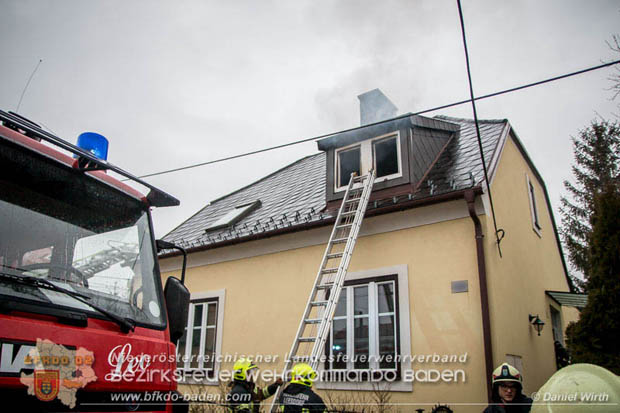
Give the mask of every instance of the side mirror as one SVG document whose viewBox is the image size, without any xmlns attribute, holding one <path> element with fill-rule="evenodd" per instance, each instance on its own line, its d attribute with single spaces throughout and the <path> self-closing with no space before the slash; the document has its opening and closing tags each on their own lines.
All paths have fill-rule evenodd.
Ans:
<svg viewBox="0 0 620 413">
<path fill-rule="evenodd" d="M 188 319 L 188 314 L 190 299 L 190 293 L 180 280 L 174 277 L 169 277 L 166 282 L 164 293 L 169 322 L 170 336 L 171 341 L 175 343 L 183 336 Z"/>
</svg>

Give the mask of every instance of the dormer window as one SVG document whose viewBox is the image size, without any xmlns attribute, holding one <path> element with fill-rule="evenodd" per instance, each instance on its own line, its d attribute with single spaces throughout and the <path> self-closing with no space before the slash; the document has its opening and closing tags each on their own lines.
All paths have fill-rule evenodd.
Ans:
<svg viewBox="0 0 620 413">
<path fill-rule="evenodd" d="M 348 184 L 352 171 L 360 174 L 364 174 L 373 167 L 376 172 L 376 182 L 397 178 L 402 176 L 402 171 L 400 133 L 396 132 L 381 136 L 336 150 L 335 154 L 336 158 L 335 162 L 336 166 L 335 171 L 336 175 L 334 180 L 335 184 L 335 191 L 341 191 L 345 189 Z"/>
<path fill-rule="evenodd" d="M 338 159 L 337 163 L 338 175 L 337 180 L 337 187 L 345 187 L 348 183 L 352 173 L 356 173 L 360 176 L 361 166 L 361 147 L 358 145 L 353 147 L 339 151 L 337 154 Z"/>
<path fill-rule="evenodd" d="M 398 135 L 393 135 L 386 138 L 377 139 L 373 143 L 373 163 L 377 178 L 385 177 L 387 179 L 401 175 L 400 170 L 400 159 L 399 152 Z"/>
</svg>

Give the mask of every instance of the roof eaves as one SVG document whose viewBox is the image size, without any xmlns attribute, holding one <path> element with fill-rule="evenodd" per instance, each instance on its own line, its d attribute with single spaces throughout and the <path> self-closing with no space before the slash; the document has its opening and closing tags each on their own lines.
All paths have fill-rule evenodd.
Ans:
<svg viewBox="0 0 620 413">
<path fill-rule="evenodd" d="M 465 192 L 472 190 L 478 195 L 482 194 L 482 188 L 479 186 L 472 186 L 452 191 L 416 198 L 411 194 L 374 201 L 370 203 L 365 215 L 367 217 L 380 215 L 453 200 L 462 198 Z M 298 232 L 329 225 L 335 222 L 336 215 L 322 215 L 320 219 L 306 222 L 299 224 L 244 236 L 228 239 L 206 244 L 190 246 L 186 248 L 187 254 L 234 245 L 252 241 L 264 239 L 285 234 Z M 179 251 L 171 251 L 159 255 L 160 259 L 168 258 L 180 255 Z"/>
</svg>

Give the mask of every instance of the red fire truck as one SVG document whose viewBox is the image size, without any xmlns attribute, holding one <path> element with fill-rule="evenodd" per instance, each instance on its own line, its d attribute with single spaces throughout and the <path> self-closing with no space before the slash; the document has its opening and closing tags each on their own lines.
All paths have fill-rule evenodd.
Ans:
<svg viewBox="0 0 620 413">
<path fill-rule="evenodd" d="M 107 141 L 99 135 L 91 133 L 81 135 L 77 147 L 45 131 L 34 123 L 11 112 L 0 111 L 0 389 L 3 409 L 27 411 L 188 411 L 176 390 L 176 344 L 187 323 L 189 292 L 183 284 L 185 266 L 180 280 L 171 276 L 163 289 L 157 258 L 158 248 L 177 248 L 169 243 L 154 240 L 150 208 L 179 205 L 177 199 L 111 164 L 101 157 L 101 152 L 107 153 Z M 111 176 L 119 175 L 149 188 L 147 196 Z"/>
</svg>

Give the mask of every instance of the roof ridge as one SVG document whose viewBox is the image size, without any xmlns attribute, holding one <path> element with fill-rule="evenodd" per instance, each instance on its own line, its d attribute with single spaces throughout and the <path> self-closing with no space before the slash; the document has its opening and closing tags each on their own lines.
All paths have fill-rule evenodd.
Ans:
<svg viewBox="0 0 620 413">
<path fill-rule="evenodd" d="M 473 123 L 475 122 L 473 119 L 456 117 L 449 116 L 443 115 L 437 115 L 432 118 L 456 121 L 462 122 Z M 490 123 L 504 123 L 508 122 L 508 118 L 504 118 L 502 119 L 478 119 L 479 122 Z"/>
</svg>

